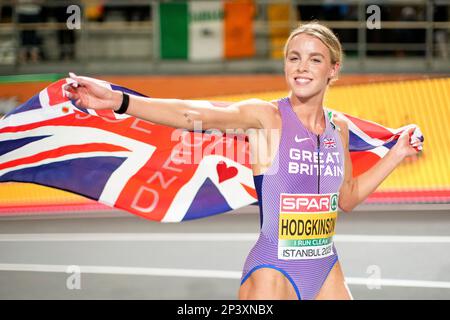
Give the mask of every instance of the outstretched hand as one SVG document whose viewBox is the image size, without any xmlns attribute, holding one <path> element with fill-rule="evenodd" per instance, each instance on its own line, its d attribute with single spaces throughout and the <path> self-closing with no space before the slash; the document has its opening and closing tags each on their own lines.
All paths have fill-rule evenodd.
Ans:
<svg viewBox="0 0 450 320">
<path fill-rule="evenodd" d="M 78 76 L 73 73 L 69 73 L 70 79 L 74 80 L 63 88 L 65 94 L 69 99 L 74 100 L 76 105 L 83 108 L 100 109 L 112 109 L 116 110 L 120 106 L 122 99 L 122 93 L 119 91 L 115 91 L 100 84 L 94 79 L 92 78 Z"/>
<path fill-rule="evenodd" d="M 402 159 L 411 156 L 416 155 L 422 150 L 423 146 L 423 142 L 417 139 L 418 140 L 410 142 L 411 137 L 416 127 L 411 127 L 410 129 L 404 130 L 397 141 L 392 150 L 396 152 Z"/>
</svg>

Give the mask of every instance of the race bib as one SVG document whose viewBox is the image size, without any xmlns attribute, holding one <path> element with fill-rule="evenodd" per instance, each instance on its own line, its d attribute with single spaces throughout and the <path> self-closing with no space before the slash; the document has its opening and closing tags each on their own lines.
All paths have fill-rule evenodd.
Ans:
<svg viewBox="0 0 450 320">
<path fill-rule="evenodd" d="M 333 238 L 337 218 L 338 198 L 338 193 L 332 193 L 330 194 L 280 194 L 280 201 L 279 228 L 278 253 L 278 259 L 289 260 L 320 259 L 333 255 Z"/>
</svg>

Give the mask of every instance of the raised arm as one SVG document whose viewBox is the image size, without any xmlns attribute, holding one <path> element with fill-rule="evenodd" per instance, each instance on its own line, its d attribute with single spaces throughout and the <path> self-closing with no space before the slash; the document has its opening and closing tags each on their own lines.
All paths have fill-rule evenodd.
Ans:
<svg viewBox="0 0 450 320">
<path fill-rule="evenodd" d="M 339 206 L 344 212 L 348 212 L 361 203 L 371 194 L 406 157 L 419 153 L 413 148 L 423 144 L 419 141 L 413 144 L 410 143 L 410 134 L 414 128 L 409 129 L 404 131 L 395 144 L 384 157 L 377 162 L 374 166 L 354 179 L 352 175 L 352 166 L 348 144 L 349 138 L 349 134 L 348 127 L 345 121 L 341 119 L 335 118 L 334 120 L 341 130 L 341 138 L 343 142 L 345 155 L 345 159 L 344 180 L 339 192 Z"/>
<path fill-rule="evenodd" d="M 155 123 L 180 128 L 193 129 L 194 125 L 194 121 L 201 121 L 203 129 L 217 129 L 221 130 L 234 129 L 263 128 L 265 119 L 275 108 L 271 103 L 257 99 L 252 99 L 234 103 L 227 107 L 217 107 L 206 101 L 195 100 L 163 99 L 141 97 L 130 95 L 129 106 L 126 113 L 132 116 Z M 92 79 L 85 77 L 81 77 L 71 74 L 71 78 L 76 81 L 78 87 L 72 86 L 67 88 L 66 93 L 70 99 L 75 100 L 76 105 L 84 108 L 101 109 L 114 109 L 116 112 L 122 103 L 123 96 L 122 92 L 109 89 L 98 84 Z"/>
</svg>

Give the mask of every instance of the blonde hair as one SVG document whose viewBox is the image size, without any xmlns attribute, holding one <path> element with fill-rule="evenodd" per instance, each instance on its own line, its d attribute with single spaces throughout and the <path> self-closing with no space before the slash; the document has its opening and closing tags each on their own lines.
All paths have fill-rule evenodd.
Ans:
<svg viewBox="0 0 450 320">
<path fill-rule="evenodd" d="M 339 40 L 332 30 L 316 21 L 313 21 L 299 26 L 291 32 L 285 44 L 284 49 L 284 56 L 286 59 L 288 47 L 291 40 L 296 36 L 303 33 L 313 36 L 321 40 L 324 45 L 329 49 L 331 60 L 331 62 L 333 65 L 337 63 L 341 64 L 343 59 L 343 52 L 341 44 Z"/>
</svg>

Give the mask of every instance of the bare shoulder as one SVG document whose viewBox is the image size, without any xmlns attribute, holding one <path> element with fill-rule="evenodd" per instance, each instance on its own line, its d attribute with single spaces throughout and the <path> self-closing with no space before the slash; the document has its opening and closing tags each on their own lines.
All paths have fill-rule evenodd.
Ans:
<svg viewBox="0 0 450 320">
<path fill-rule="evenodd" d="M 348 146 L 349 136 L 349 130 L 347 121 L 344 119 L 342 117 L 339 113 L 333 113 L 333 121 L 336 125 L 340 134 L 342 140 L 346 148 Z"/>
<path fill-rule="evenodd" d="M 338 126 L 341 132 L 348 132 L 348 125 L 347 121 L 342 118 L 338 115 L 335 114 L 333 119 L 334 123 Z"/>
<path fill-rule="evenodd" d="M 256 98 L 250 98 L 252 99 L 243 100 L 238 103 L 235 104 L 238 105 L 238 104 L 243 107 L 246 107 L 260 111 L 262 110 L 270 112 L 270 111 L 277 110 L 277 105 L 272 102 L 271 102 Z"/>
<path fill-rule="evenodd" d="M 243 116 L 247 117 L 252 117 L 258 120 L 263 128 L 271 127 L 271 124 L 276 121 L 279 116 L 278 107 L 276 103 L 267 101 L 261 99 L 255 98 L 244 100 L 237 105 L 242 112 Z"/>
</svg>

